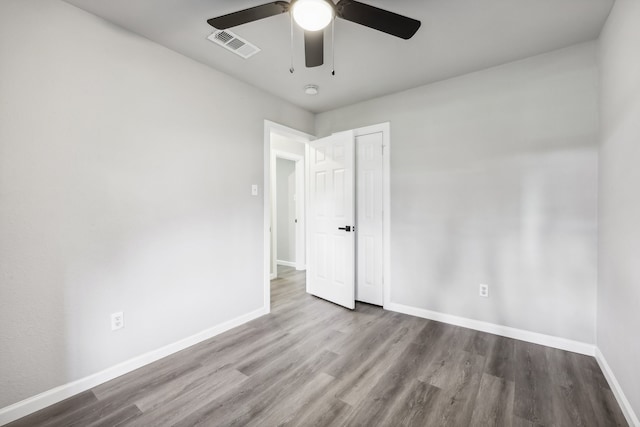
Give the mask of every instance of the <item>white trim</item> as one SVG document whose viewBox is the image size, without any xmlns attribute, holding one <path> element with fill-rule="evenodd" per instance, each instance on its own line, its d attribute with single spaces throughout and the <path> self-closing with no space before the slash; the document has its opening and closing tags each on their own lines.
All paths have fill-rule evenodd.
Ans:
<svg viewBox="0 0 640 427">
<path fill-rule="evenodd" d="M 273 149 L 271 147 L 270 152 L 270 167 L 271 167 L 269 184 L 270 196 L 270 257 L 269 255 L 270 263 L 270 271 L 277 276 L 277 256 L 278 258 L 277 248 L 278 235 L 277 212 L 277 160 Z"/>
<path fill-rule="evenodd" d="M 296 268 L 298 267 L 297 263 L 289 261 L 280 260 L 276 260 L 277 264 L 279 265 Z"/>
<path fill-rule="evenodd" d="M 276 155 L 273 157 L 289 160 L 295 162 L 302 160 L 304 160 L 304 156 L 293 153 L 292 153 L 285 151 L 275 149 L 271 151 Z"/>
<path fill-rule="evenodd" d="M 270 253 L 271 255 L 271 235 L 270 231 L 271 223 L 271 191 L 270 187 L 271 179 L 271 134 L 274 133 L 305 143 L 315 138 L 314 136 L 265 119 L 263 136 L 264 146 L 264 152 L 263 201 L 263 227 L 264 231 L 263 236 L 263 249 L 264 255 L 263 266 L 264 306 L 268 314 L 270 311 L 270 282 L 272 278 Z M 278 274 L 274 271 L 274 276 Z"/>
<path fill-rule="evenodd" d="M 268 312 L 270 312 L 270 282 L 278 273 L 271 271 L 271 187 L 271 131 L 273 124 L 265 119 L 264 128 L 264 166 L 263 189 L 263 278 L 263 303 Z"/>
<path fill-rule="evenodd" d="M 305 167 L 304 156 L 302 156 L 301 160 L 295 162 L 296 185 L 296 248 L 295 250 L 296 270 L 304 270 L 306 267 L 306 204 L 305 181 Z"/>
<path fill-rule="evenodd" d="M 391 254 L 390 247 L 390 214 L 391 210 L 390 201 L 390 155 L 391 151 L 390 122 L 387 122 L 359 128 L 354 130 L 354 137 L 370 134 L 382 132 L 383 136 L 383 259 L 383 307 L 390 303 L 391 285 L 391 277 L 390 272 L 391 268 L 390 255 Z"/>
<path fill-rule="evenodd" d="M 276 279 L 277 277 L 277 273 L 270 273 L 270 280 Z"/>
<path fill-rule="evenodd" d="M 206 340 L 269 313 L 264 307 L 222 323 L 186 338 L 133 358 L 99 372 L 69 383 L 54 388 L 1 409 L 0 410 L 0 425 L 4 425 L 82 392 L 165 357 Z"/>
<path fill-rule="evenodd" d="M 396 303 L 389 303 L 384 305 L 384 309 L 423 318 L 489 333 L 555 348 L 591 356 L 595 356 L 595 345 L 554 336 L 548 335 L 471 319 L 415 307 L 408 306 Z"/>
<path fill-rule="evenodd" d="M 627 421 L 631 427 L 640 427 L 640 421 L 638 417 L 635 413 L 630 403 L 626 397 L 611 368 L 599 348 L 596 347 L 595 352 L 595 358 L 603 373 Z"/>
<path fill-rule="evenodd" d="M 308 231 L 306 225 L 310 224 L 310 220 L 308 214 L 308 209 L 310 197 L 310 178 L 309 174 L 310 166 L 310 147 L 309 142 L 305 144 L 304 169 L 303 173 L 304 175 L 304 189 L 305 219 L 304 217 L 305 225 L 305 263 L 311 263 L 311 261 L 308 257 L 311 252 L 310 248 Z M 305 267 L 305 292 L 306 290 L 306 283 L 308 283 L 309 272 Z"/>
</svg>

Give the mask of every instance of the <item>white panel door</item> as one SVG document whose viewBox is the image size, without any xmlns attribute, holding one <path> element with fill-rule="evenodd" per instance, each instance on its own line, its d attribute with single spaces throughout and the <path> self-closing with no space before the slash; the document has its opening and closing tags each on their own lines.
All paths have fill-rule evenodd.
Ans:
<svg viewBox="0 0 640 427">
<path fill-rule="evenodd" d="M 384 254 L 383 239 L 383 136 L 382 131 L 356 137 L 356 150 L 357 174 L 356 178 L 357 208 L 356 216 L 357 230 L 357 241 L 356 245 L 357 257 L 356 286 L 356 300 L 382 306 L 383 302 L 383 258 Z"/>
<path fill-rule="evenodd" d="M 308 222 L 309 251 L 307 273 L 307 292 L 314 295 L 351 309 L 355 308 L 355 235 L 353 228 L 355 219 L 354 198 L 354 139 L 352 131 L 338 133 L 309 143 L 309 173 Z"/>
</svg>

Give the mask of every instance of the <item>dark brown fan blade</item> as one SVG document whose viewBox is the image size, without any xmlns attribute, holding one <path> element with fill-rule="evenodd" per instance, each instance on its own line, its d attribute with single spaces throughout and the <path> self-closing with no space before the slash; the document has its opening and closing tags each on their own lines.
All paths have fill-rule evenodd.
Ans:
<svg viewBox="0 0 640 427">
<path fill-rule="evenodd" d="M 337 16 L 343 19 L 357 23 L 386 33 L 406 40 L 411 38 L 417 31 L 420 28 L 421 22 L 417 20 L 352 0 L 341 0 L 336 4 Z"/>
<path fill-rule="evenodd" d="M 309 31 L 304 31 L 305 59 L 306 67 L 314 67 L 323 65 L 324 45 L 324 30 L 311 32 Z"/>
<path fill-rule="evenodd" d="M 212 18 L 207 21 L 211 26 L 217 29 L 225 29 L 280 14 L 287 12 L 289 9 L 289 3 L 284 1 L 278 1 L 254 7 L 243 10 L 218 17 Z"/>
</svg>

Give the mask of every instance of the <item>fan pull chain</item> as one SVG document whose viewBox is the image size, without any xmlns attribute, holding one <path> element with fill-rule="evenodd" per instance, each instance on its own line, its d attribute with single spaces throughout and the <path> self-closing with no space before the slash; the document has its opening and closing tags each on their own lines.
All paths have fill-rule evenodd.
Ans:
<svg viewBox="0 0 640 427">
<path fill-rule="evenodd" d="M 335 16 L 332 22 L 332 70 L 331 75 L 335 77 Z"/>
<path fill-rule="evenodd" d="M 289 70 L 292 75 L 295 71 L 294 66 L 294 43 L 293 34 L 294 30 L 293 21 L 293 15 L 294 14 L 290 13 L 290 57 L 291 61 L 290 68 Z"/>
</svg>

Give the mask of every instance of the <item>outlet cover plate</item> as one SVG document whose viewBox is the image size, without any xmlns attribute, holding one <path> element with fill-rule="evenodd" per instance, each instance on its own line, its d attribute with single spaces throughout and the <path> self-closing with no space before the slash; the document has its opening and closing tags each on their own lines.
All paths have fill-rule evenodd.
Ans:
<svg viewBox="0 0 640 427">
<path fill-rule="evenodd" d="M 479 296 L 482 297 L 488 298 L 489 296 L 489 285 L 485 284 L 480 284 L 479 287 Z"/>
<path fill-rule="evenodd" d="M 117 312 L 111 314 L 111 327 L 112 331 L 118 330 L 123 328 L 124 327 L 124 323 L 123 312 Z"/>
</svg>

